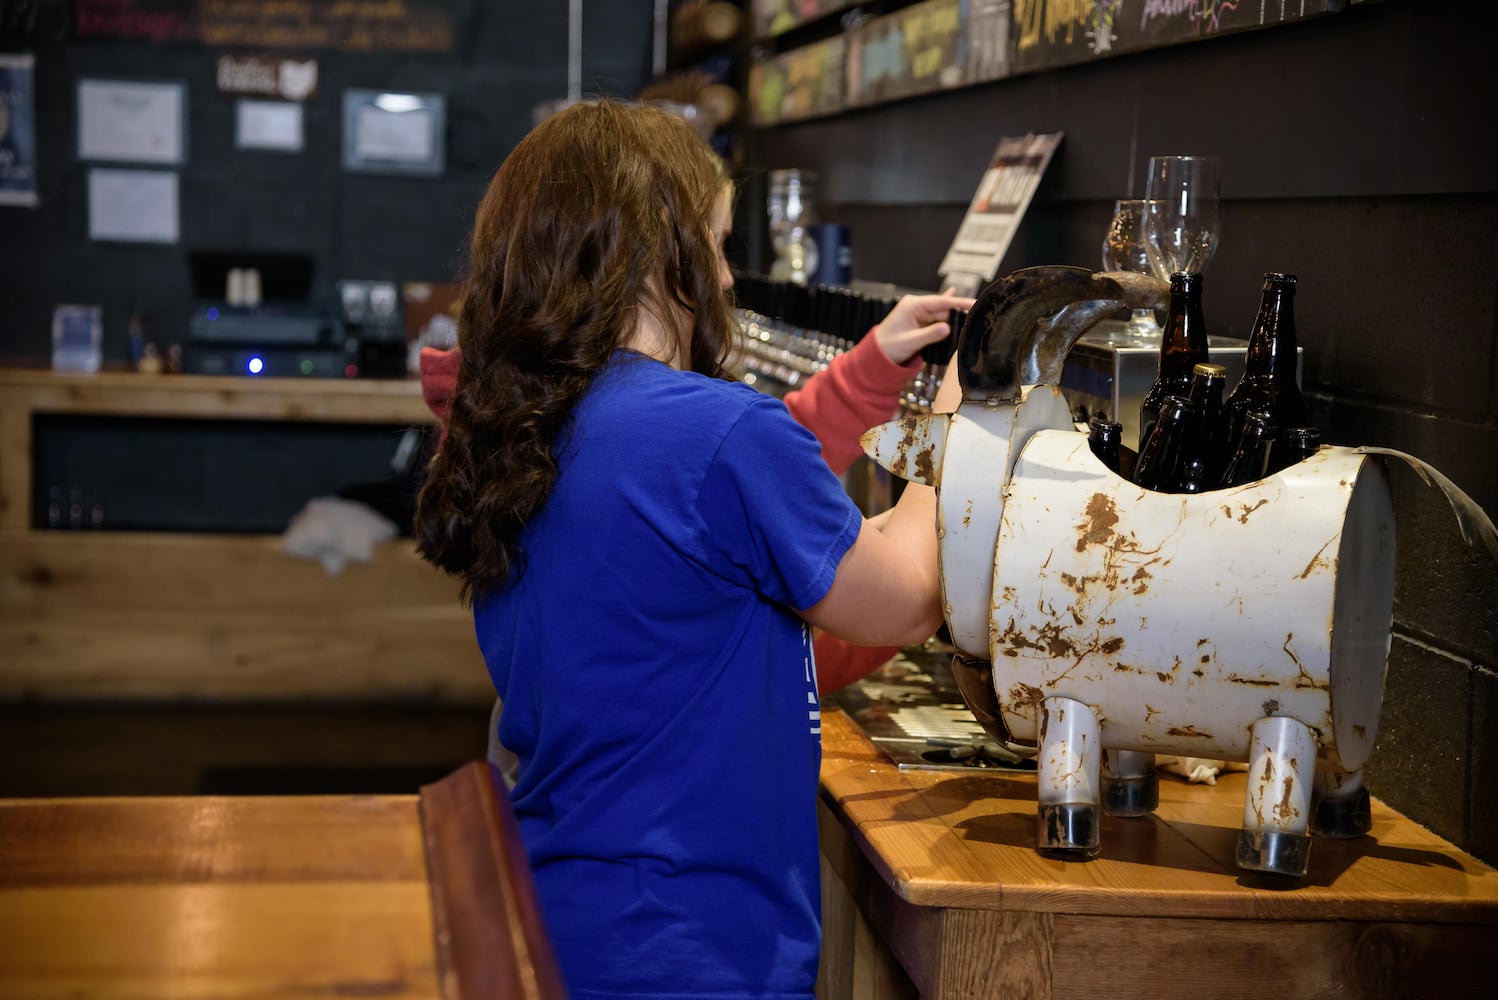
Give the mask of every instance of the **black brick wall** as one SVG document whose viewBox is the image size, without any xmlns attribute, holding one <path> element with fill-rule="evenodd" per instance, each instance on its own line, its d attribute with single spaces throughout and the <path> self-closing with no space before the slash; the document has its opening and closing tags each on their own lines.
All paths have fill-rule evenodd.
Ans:
<svg viewBox="0 0 1498 1000">
<path fill-rule="evenodd" d="M 319 88 L 304 109 L 305 150 L 299 155 L 235 152 L 233 100 L 216 92 L 214 48 L 53 38 L 55 31 L 38 30 L 36 37 L 0 37 L 0 51 L 30 51 L 36 55 L 40 208 L 0 208 L 0 358 L 47 359 L 52 308 L 59 303 L 90 303 L 104 307 L 104 357 L 122 361 L 128 320 L 136 307 L 148 312 L 152 335 L 164 344 L 184 339 L 192 302 L 185 252 L 196 249 L 293 252 L 314 258 L 313 298 L 331 307 L 337 280 L 451 281 L 459 270 L 476 203 L 505 154 L 531 126 L 533 105 L 568 95 L 568 4 L 449 0 L 457 37 L 453 54 L 311 52 L 319 61 Z M 189 91 L 187 164 L 180 168 L 181 244 L 167 247 L 94 244 L 87 239 L 87 165 L 76 158 L 76 80 L 81 77 L 187 81 Z M 446 173 L 438 179 L 346 174 L 341 167 L 341 99 L 346 87 L 445 93 L 447 100 Z M 582 82 L 585 93 L 633 97 L 647 80 L 651 65 L 652 5 L 648 0 L 584 0 Z"/>
</svg>

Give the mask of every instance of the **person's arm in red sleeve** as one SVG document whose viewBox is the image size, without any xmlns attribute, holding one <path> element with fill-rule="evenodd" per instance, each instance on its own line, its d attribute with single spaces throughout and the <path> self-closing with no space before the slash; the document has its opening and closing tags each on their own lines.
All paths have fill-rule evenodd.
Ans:
<svg viewBox="0 0 1498 1000">
<path fill-rule="evenodd" d="M 788 394 L 784 401 L 795 419 L 819 438 L 825 459 L 834 472 L 841 475 L 862 453 L 860 438 L 866 430 L 890 419 L 898 409 L 899 395 L 919 368 L 919 349 L 948 335 L 949 328 L 945 320 L 951 309 L 971 309 L 973 299 L 944 295 L 903 297 L 890 314 L 850 351 L 838 356 L 799 391 Z M 866 676 L 898 654 L 899 646 L 860 646 L 819 630 L 814 635 L 814 653 L 819 694 L 826 696 Z"/>
<path fill-rule="evenodd" d="M 840 355 L 801 388 L 786 395 L 784 401 L 792 416 L 818 438 L 828 465 L 839 476 L 862 454 L 860 439 L 865 430 L 890 420 L 897 410 L 901 392 L 920 368 L 919 349 L 948 335 L 949 327 L 945 320 L 952 309 L 969 309 L 974 299 L 947 294 L 902 297 L 888 315 L 851 350 Z"/>
<path fill-rule="evenodd" d="M 842 475 L 862 453 L 860 438 L 865 431 L 890 419 L 897 409 L 900 394 L 920 368 L 918 356 L 899 364 L 890 360 L 871 335 L 863 338 L 851 350 L 837 356 L 801 388 L 786 395 L 783 400 L 794 418 L 817 437 L 822 446 L 823 456 L 835 474 Z"/>
<path fill-rule="evenodd" d="M 457 374 L 461 364 L 461 354 L 457 347 L 446 351 L 424 346 L 419 353 L 418 366 L 422 393 L 424 401 L 442 425 L 441 434 L 445 437 L 452 402 L 456 389 Z"/>
</svg>

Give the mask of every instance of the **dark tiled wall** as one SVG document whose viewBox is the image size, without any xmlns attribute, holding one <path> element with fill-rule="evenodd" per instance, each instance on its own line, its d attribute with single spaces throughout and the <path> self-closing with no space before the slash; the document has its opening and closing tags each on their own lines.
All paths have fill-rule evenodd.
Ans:
<svg viewBox="0 0 1498 1000">
<path fill-rule="evenodd" d="M 1498 152 L 1491 106 L 1490 48 L 1498 13 L 1486 2 L 1388 0 L 1321 19 L 1035 75 L 756 134 L 754 168 L 801 167 L 818 171 L 821 217 L 851 225 L 855 277 L 934 289 L 937 268 L 998 136 L 1060 129 L 1067 136 L 999 272 L 1045 262 L 1095 266 L 1113 198 L 1142 195 L 1142 174 L 1152 153 L 1211 152 L 1224 157 L 1222 244 L 1205 277 L 1205 313 L 1215 333 L 1246 337 L 1264 270 L 1298 273 L 1297 318 L 1316 419 L 1334 443 L 1383 445 L 1417 454 L 1453 478 L 1490 513 L 1498 513 Z M 1401 467 L 1393 472 L 1399 521 L 1395 624 L 1379 740 L 1367 774 L 1373 793 L 1486 861 L 1498 862 L 1498 605 L 1498 565 L 1463 542 L 1444 499 Z M 756 169 L 745 179 L 745 224 L 757 225 L 751 206 L 764 185 Z"/>
</svg>

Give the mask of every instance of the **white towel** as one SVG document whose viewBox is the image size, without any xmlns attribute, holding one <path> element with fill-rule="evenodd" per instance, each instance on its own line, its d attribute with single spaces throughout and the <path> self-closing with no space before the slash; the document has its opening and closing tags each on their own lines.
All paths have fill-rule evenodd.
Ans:
<svg viewBox="0 0 1498 1000">
<path fill-rule="evenodd" d="M 395 538 L 399 532 L 395 524 L 364 504 L 335 497 L 322 497 L 311 500 L 293 518 L 283 536 L 283 548 L 288 554 L 302 558 L 320 560 L 329 576 L 336 576 L 350 561 L 367 562 L 372 558 L 375 545 Z"/>
</svg>

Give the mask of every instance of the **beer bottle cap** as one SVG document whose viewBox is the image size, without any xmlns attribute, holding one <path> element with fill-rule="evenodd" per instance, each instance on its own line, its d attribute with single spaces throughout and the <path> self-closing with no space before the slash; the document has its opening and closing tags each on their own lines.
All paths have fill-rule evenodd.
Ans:
<svg viewBox="0 0 1498 1000">
<path fill-rule="evenodd" d="M 1274 426 L 1271 415 L 1262 411 L 1249 411 L 1244 418 L 1244 430 L 1253 429 L 1257 434 L 1266 435 L 1274 433 Z"/>
<path fill-rule="evenodd" d="M 1287 440 L 1292 441 L 1299 445 L 1319 446 L 1320 440 L 1320 433 L 1317 427 L 1296 427 L 1287 429 L 1282 436 Z"/>
<path fill-rule="evenodd" d="M 1193 375 L 1196 376 L 1219 378 L 1225 379 L 1227 371 L 1224 366 L 1213 363 L 1198 363 L 1193 366 Z"/>
<path fill-rule="evenodd" d="M 1160 417 L 1162 421 L 1168 419 L 1177 421 L 1182 420 L 1195 413 L 1198 409 L 1197 405 L 1187 398 L 1171 395 L 1166 397 L 1160 408 Z"/>
</svg>

